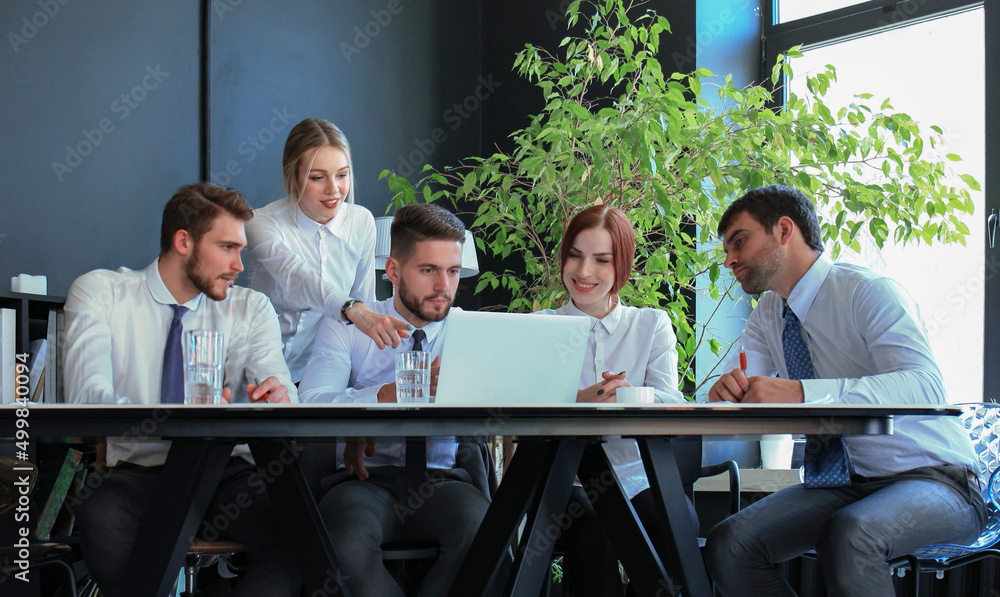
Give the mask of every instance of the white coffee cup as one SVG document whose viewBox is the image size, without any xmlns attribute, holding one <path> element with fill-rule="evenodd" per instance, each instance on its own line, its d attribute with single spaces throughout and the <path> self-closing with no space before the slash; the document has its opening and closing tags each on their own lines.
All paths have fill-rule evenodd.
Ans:
<svg viewBox="0 0 1000 597">
<path fill-rule="evenodd" d="M 794 446 L 794 440 L 790 434 L 761 435 L 760 447 L 762 468 L 767 469 L 790 469 Z"/>
<path fill-rule="evenodd" d="M 618 403 L 639 404 L 652 404 L 654 401 L 654 387 L 620 387 L 615 390 L 616 394 L 616 400 Z"/>
</svg>

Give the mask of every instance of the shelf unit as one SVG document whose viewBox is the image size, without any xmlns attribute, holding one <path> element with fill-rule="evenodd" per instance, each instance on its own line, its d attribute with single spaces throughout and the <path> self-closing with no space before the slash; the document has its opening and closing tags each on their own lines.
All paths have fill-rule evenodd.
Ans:
<svg viewBox="0 0 1000 597">
<path fill-rule="evenodd" d="M 26 352 L 32 340 L 46 337 L 49 310 L 62 308 L 65 301 L 65 297 L 10 292 L 0 295 L 0 307 L 14 309 L 16 313 L 16 324 L 17 328 L 15 345 L 17 353 Z"/>
</svg>

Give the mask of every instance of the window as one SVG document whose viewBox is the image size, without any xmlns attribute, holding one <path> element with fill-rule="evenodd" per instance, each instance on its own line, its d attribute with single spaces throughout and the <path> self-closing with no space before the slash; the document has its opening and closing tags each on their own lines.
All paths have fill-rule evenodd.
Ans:
<svg viewBox="0 0 1000 597">
<path fill-rule="evenodd" d="M 961 7 L 904 21 L 884 22 L 881 27 L 866 30 L 863 18 L 854 33 L 845 35 L 851 26 L 841 17 L 834 28 L 821 24 L 796 29 L 777 25 L 772 28 L 779 43 L 768 37 L 768 54 L 771 58 L 791 46 L 802 42 L 804 56 L 792 62 L 795 76 L 790 90 L 803 93 L 806 73 L 820 71 L 829 63 L 837 67 L 838 83 L 826 96 L 832 106 L 849 105 L 855 93 L 874 93 L 874 109 L 888 96 L 893 107 L 914 117 L 925 131 L 935 124 L 944 131 L 944 147 L 936 150 L 939 154 L 956 153 L 962 157 L 955 170 L 973 175 L 981 184 L 985 184 L 985 74 L 984 12 L 981 6 Z M 965 246 L 894 245 L 890 240 L 881 251 L 871 243 L 856 255 L 842 254 L 840 260 L 863 265 L 887 274 L 905 286 L 919 306 L 952 403 L 978 401 L 984 396 L 984 314 L 987 280 L 991 276 L 984 259 L 986 200 L 982 193 L 973 194 L 977 211 L 963 222 L 971 229 Z M 807 15 L 794 6 L 803 2 L 778 2 L 777 10 L 781 22 L 789 14 Z M 824 39 L 824 29 L 834 37 Z"/>
</svg>

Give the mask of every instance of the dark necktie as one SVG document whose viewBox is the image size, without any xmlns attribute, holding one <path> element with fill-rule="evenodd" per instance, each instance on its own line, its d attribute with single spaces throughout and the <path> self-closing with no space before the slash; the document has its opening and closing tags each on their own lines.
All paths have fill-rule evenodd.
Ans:
<svg viewBox="0 0 1000 597">
<path fill-rule="evenodd" d="M 408 437 L 406 443 L 405 476 L 409 487 L 416 489 L 425 481 L 426 461 L 426 438 L 420 437 Z M 417 328 L 412 334 L 413 342 L 412 351 L 423 351 L 423 343 L 426 338 L 426 331 Z"/>
<path fill-rule="evenodd" d="M 171 305 L 173 312 L 173 318 L 170 325 L 164 351 L 161 381 L 161 403 L 179 404 L 184 402 L 183 357 L 181 347 L 181 339 L 183 327 L 182 320 L 188 309 L 179 305 Z"/>
<path fill-rule="evenodd" d="M 849 460 L 842 436 L 836 435 L 825 436 L 808 435 L 804 457 L 805 474 L 804 485 L 811 488 L 850 486 Z M 816 375 L 808 349 L 803 341 L 800 322 L 786 303 L 784 312 L 783 349 L 787 371 L 790 379 L 814 379 Z"/>
<path fill-rule="evenodd" d="M 423 342 L 426 338 L 426 332 L 421 329 L 417 329 L 412 333 L 413 343 L 411 351 L 423 351 Z"/>
</svg>

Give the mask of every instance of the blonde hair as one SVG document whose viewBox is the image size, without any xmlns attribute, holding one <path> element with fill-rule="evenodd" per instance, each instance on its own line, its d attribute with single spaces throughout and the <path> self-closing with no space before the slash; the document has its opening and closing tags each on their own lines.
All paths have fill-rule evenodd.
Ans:
<svg viewBox="0 0 1000 597">
<path fill-rule="evenodd" d="M 284 180 L 284 188 L 293 205 L 297 205 L 302 193 L 303 181 L 299 174 L 302 156 L 309 150 L 327 146 L 338 148 L 344 152 L 349 166 L 350 188 L 346 199 L 346 203 L 354 203 L 355 182 L 353 165 L 349 143 L 341 130 L 329 121 L 309 118 L 302 121 L 292 128 L 286 140 L 282 157 Z M 302 171 L 307 175 L 312 168 L 312 163 L 317 152 L 313 152 L 310 161 Z"/>
</svg>

